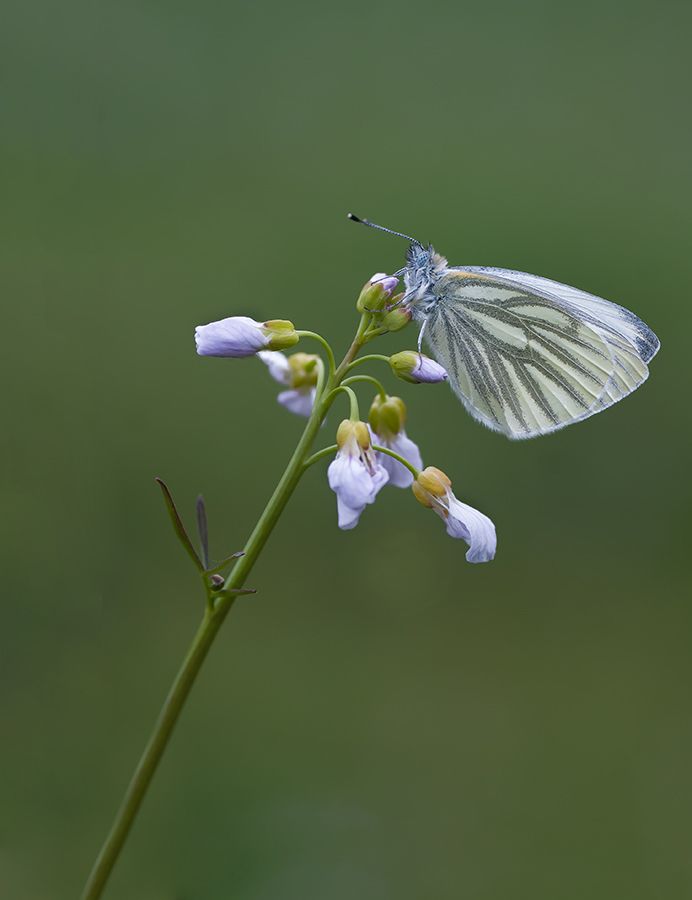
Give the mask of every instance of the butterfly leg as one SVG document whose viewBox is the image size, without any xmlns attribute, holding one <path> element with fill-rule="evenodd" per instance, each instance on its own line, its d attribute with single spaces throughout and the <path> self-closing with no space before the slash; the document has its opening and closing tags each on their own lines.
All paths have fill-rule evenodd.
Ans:
<svg viewBox="0 0 692 900">
<path fill-rule="evenodd" d="M 422 364 L 422 346 L 423 338 L 427 323 L 427 318 L 424 320 L 419 332 L 418 339 L 418 348 L 419 356 L 421 357 L 420 361 Z"/>
</svg>

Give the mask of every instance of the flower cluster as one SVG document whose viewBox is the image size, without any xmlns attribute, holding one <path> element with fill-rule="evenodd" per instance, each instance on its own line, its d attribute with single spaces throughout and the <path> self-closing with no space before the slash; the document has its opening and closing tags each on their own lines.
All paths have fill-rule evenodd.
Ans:
<svg viewBox="0 0 692 900">
<path fill-rule="evenodd" d="M 351 418 L 343 420 L 337 428 L 334 456 L 327 473 L 329 486 L 336 494 L 339 529 L 353 530 L 367 506 L 373 504 L 384 485 L 411 489 L 419 502 L 440 516 L 450 536 L 467 542 L 466 560 L 475 563 L 493 560 L 496 548 L 495 526 L 487 516 L 456 498 L 448 475 L 433 466 L 424 468 L 420 450 L 406 432 L 407 409 L 402 399 L 388 394 L 377 379 L 363 375 L 348 376 L 356 361 L 348 357 L 336 371 L 330 349 L 330 371 L 325 383 L 325 365 L 320 356 L 299 352 L 286 356 L 282 351 L 295 345 L 303 336 L 317 338 L 328 348 L 324 339 L 313 333 L 296 331 L 292 323 L 285 320 L 258 321 L 237 315 L 196 328 L 195 336 L 198 355 L 222 357 L 258 357 L 267 367 L 271 377 L 285 388 L 277 395 L 278 402 L 293 413 L 321 424 L 337 394 L 343 390 L 351 396 Z M 395 294 L 398 278 L 377 272 L 364 286 L 355 305 L 362 316 L 357 348 L 382 333 L 400 331 L 411 319 L 402 294 Z M 392 374 L 407 383 L 441 383 L 448 378 L 443 366 L 418 351 L 404 350 L 388 357 L 370 356 L 356 362 L 381 359 L 388 363 Z M 373 382 L 379 389 L 371 404 L 367 423 L 360 420 L 356 396 L 351 385 L 359 381 Z M 306 461 L 305 465 L 329 452 L 328 447 Z"/>
</svg>

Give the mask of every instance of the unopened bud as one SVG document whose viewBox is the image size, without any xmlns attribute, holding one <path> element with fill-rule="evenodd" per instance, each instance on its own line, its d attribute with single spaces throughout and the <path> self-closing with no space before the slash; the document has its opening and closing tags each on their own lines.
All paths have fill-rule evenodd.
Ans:
<svg viewBox="0 0 692 900">
<path fill-rule="evenodd" d="M 388 359 L 394 374 L 401 379 L 411 383 L 438 383 L 447 379 L 447 371 L 436 362 L 420 352 L 407 350 L 399 352 Z"/>
<path fill-rule="evenodd" d="M 296 388 L 311 387 L 317 384 L 317 380 L 318 372 L 317 368 L 318 356 L 299 352 L 295 353 L 288 357 L 289 371 L 289 383 L 291 388 Z"/>
<path fill-rule="evenodd" d="M 357 310 L 362 313 L 376 311 L 381 309 L 389 298 L 398 283 L 398 279 L 393 276 L 389 276 L 384 273 L 376 273 L 363 287 L 356 304 Z"/>
<path fill-rule="evenodd" d="M 341 449 L 351 440 L 355 440 L 358 445 L 363 449 L 368 449 L 370 446 L 370 435 L 367 426 L 364 422 L 345 419 L 340 424 L 337 430 L 336 439 L 337 446 Z"/>
<path fill-rule="evenodd" d="M 444 497 L 451 490 L 451 481 L 445 473 L 435 467 L 429 466 L 419 473 L 417 478 L 412 485 L 412 489 L 415 496 L 421 504 L 429 508 L 433 507 L 433 498 L 437 498 Z"/>
<path fill-rule="evenodd" d="M 388 396 L 383 400 L 381 395 L 377 394 L 372 403 L 369 413 L 369 422 L 372 429 L 376 434 L 384 439 L 390 439 L 403 429 L 407 413 L 405 404 L 399 397 Z"/>
<path fill-rule="evenodd" d="M 392 309 L 382 318 L 382 326 L 390 332 L 395 332 L 401 330 L 411 321 L 412 315 L 410 309 L 395 305 L 401 302 L 404 294 L 400 293 L 392 298 L 392 305 L 397 307 Z"/>
</svg>

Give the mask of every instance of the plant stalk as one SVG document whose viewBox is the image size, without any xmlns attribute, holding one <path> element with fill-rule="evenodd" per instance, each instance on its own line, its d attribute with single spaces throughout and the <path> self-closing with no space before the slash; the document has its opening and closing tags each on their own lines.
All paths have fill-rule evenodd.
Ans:
<svg viewBox="0 0 692 900">
<path fill-rule="evenodd" d="M 81 896 L 82 900 L 96 900 L 101 897 L 114 866 L 120 854 L 196 678 L 220 628 L 235 599 L 232 591 L 241 589 L 305 470 L 305 462 L 325 416 L 334 398 L 334 392 L 361 348 L 369 317 L 363 316 L 356 336 L 340 365 L 334 371 L 332 367 L 306 426 L 285 471 L 246 543 L 243 556 L 237 562 L 212 604 L 208 605 L 200 625 L 166 698 L 148 742 L 138 763 L 111 828 L 97 857 Z"/>
</svg>

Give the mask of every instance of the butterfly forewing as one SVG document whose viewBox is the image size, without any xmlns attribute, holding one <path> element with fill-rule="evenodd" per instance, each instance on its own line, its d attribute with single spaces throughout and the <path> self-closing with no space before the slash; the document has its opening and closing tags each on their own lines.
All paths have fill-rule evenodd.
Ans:
<svg viewBox="0 0 692 900">
<path fill-rule="evenodd" d="M 660 343 L 656 335 L 642 320 L 629 310 L 617 304 L 571 286 L 560 283 L 544 277 L 522 272 L 491 267 L 458 267 L 466 271 L 499 279 L 521 285 L 524 289 L 533 290 L 550 297 L 559 304 L 565 306 L 588 323 L 607 332 L 611 335 L 623 338 L 632 344 L 643 362 L 648 363 L 659 349 Z"/>
<path fill-rule="evenodd" d="M 437 301 L 427 317 L 426 335 L 434 355 L 448 370 L 451 385 L 471 414 L 491 428 L 517 440 L 551 432 L 600 411 L 630 393 L 647 377 L 648 371 L 642 354 L 653 345 L 651 339 L 641 331 L 641 343 L 634 343 L 637 322 L 655 339 L 654 335 L 629 312 L 598 298 L 593 299 L 615 311 L 584 310 L 575 302 L 563 300 L 536 284 L 526 285 L 498 275 L 496 270 L 467 269 L 449 270 L 433 287 Z M 619 310 L 628 314 L 627 327 L 619 328 Z"/>
</svg>

